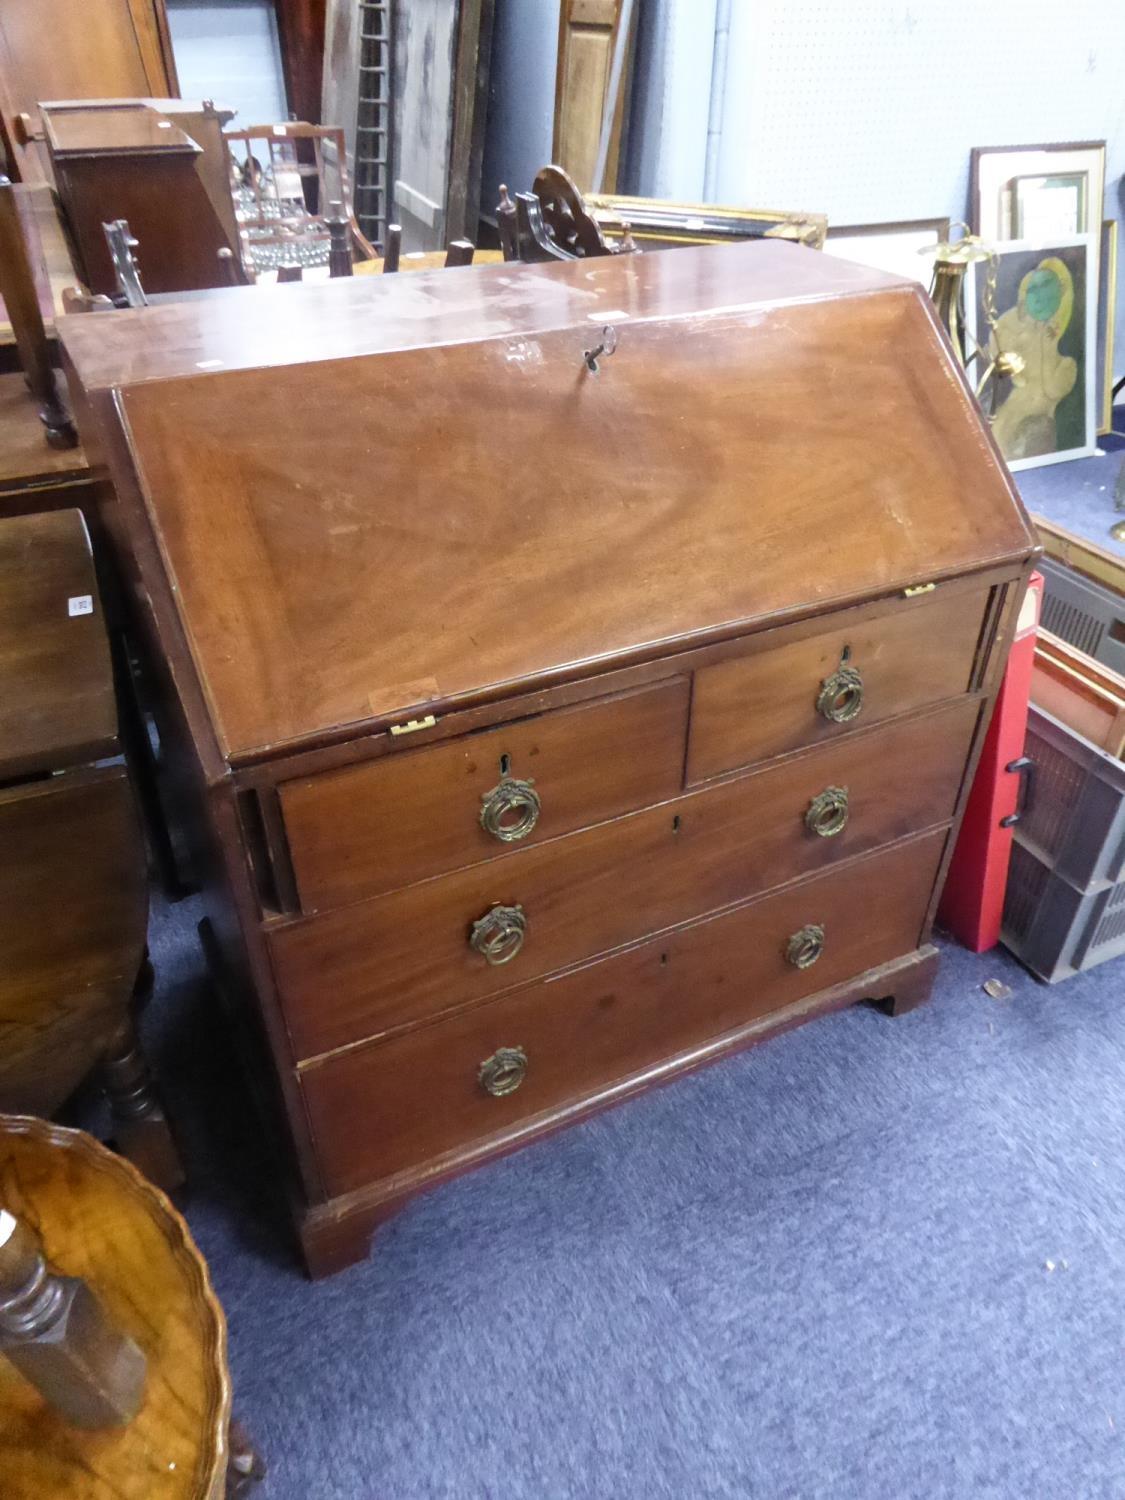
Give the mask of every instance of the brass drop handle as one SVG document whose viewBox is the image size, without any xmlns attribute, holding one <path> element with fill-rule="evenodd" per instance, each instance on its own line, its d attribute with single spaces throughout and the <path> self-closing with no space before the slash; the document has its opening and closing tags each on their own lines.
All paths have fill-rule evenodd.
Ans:
<svg viewBox="0 0 1125 1500">
<path fill-rule="evenodd" d="M 528 836 L 535 827 L 541 811 L 541 801 L 532 781 L 515 778 L 505 773 L 498 784 L 482 796 L 480 822 L 485 831 L 498 840 L 504 842 L 516 842 Z"/>
<path fill-rule="evenodd" d="M 528 1062 L 526 1051 L 521 1047 L 502 1047 L 480 1064 L 478 1071 L 478 1081 L 485 1092 L 495 1097 L 503 1097 L 516 1091 L 525 1079 Z"/>
<path fill-rule="evenodd" d="M 483 956 L 490 965 L 497 966 L 510 962 L 522 948 L 528 929 L 528 922 L 521 905 L 507 906 L 498 904 L 493 906 L 485 915 L 473 923 L 469 939 L 471 947 Z"/>
<path fill-rule="evenodd" d="M 846 723 L 856 718 L 862 707 L 864 689 L 862 675 L 856 667 L 842 663 L 835 671 L 822 681 L 816 703 L 817 711 L 831 722 Z"/>
<path fill-rule="evenodd" d="M 849 813 L 848 791 L 847 787 L 829 786 L 812 799 L 806 811 L 804 820 L 806 827 L 811 833 L 824 838 L 834 837 L 841 833 L 847 824 Z"/>
<path fill-rule="evenodd" d="M 817 924 L 807 924 L 789 938 L 785 950 L 785 958 L 790 964 L 799 969 L 807 969 L 817 962 L 823 951 L 825 939 L 825 928 Z"/>
</svg>

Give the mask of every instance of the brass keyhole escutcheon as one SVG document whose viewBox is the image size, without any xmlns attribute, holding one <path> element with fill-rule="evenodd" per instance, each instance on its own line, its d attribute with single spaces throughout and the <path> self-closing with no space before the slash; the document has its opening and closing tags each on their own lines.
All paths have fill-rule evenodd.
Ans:
<svg viewBox="0 0 1125 1500">
<path fill-rule="evenodd" d="M 805 814 L 805 825 L 809 831 L 823 838 L 834 837 L 841 833 L 847 824 L 849 813 L 848 791 L 847 787 L 829 786 L 812 799 Z"/>
<path fill-rule="evenodd" d="M 492 907 L 488 913 L 473 923 L 469 941 L 473 949 L 482 955 L 491 966 L 499 966 L 510 962 L 522 948 L 528 929 L 528 923 L 521 905 L 507 906 L 498 904 Z"/>
<path fill-rule="evenodd" d="M 541 811 L 541 801 L 532 781 L 515 778 L 504 772 L 499 783 L 483 796 L 479 822 L 487 833 L 502 842 L 516 842 L 528 836 L 535 827 Z"/>
<path fill-rule="evenodd" d="M 526 1076 L 528 1060 L 525 1050 L 521 1047 L 502 1047 L 479 1065 L 478 1080 L 482 1088 L 493 1097 L 502 1097 L 517 1091 Z"/>
<path fill-rule="evenodd" d="M 807 924 L 789 938 L 785 951 L 786 961 L 799 969 L 806 969 L 812 966 L 822 955 L 826 933 L 822 925 L 816 924 Z"/>
<path fill-rule="evenodd" d="M 822 682 L 816 704 L 819 713 L 831 722 L 845 723 L 855 719 L 862 707 L 864 687 L 861 674 L 857 668 L 842 664 Z"/>
</svg>

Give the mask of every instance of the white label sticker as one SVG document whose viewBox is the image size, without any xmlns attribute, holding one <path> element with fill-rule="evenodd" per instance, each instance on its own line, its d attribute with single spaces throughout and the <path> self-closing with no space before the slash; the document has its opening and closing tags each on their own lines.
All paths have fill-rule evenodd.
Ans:
<svg viewBox="0 0 1125 1500">
<path fill-rule="evenodd" d="M 71 596 L 68 601 L 68 616 L 73 617 L 93 614 L 94 607 L 92 595 Z"/>
</svg>

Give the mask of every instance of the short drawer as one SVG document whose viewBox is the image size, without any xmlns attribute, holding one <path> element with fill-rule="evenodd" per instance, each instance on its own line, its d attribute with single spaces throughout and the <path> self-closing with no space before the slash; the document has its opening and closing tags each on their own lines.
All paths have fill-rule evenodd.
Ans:
<svg viewBox="0 0 1125 1500">
<path fill-rule="evenodd" d="M 421 749 L 400 752 L 344 770 L 282 784 L 279 793 L 302 908 L 307 912 L 339 906 L 524 848 L 673 796 L 681 787 L 687 721 L 688 681 L 679 678 L 637 691 L 541 715 Z"/>
<path fill-rule="evenodd" d="M 473 868 L 354 906 L 271 930 L 272 962 L 296 1058 L 303 1059 L 430 1017 L 542 976 L 951 818 L 979 706 L 975 699 L 963 699 L 939 711 L 877 730 L 527 851 L 521 858 Z M 481 938 L 495 938 L 503 962 L 492 963 L 470 943 L 475 923 Z"/>
<path fill-rule="evenodd" d="M 901 606 L 895 611 L 851 625 L 841 622 L 819 633 L 764 649 L 699 670 L 694 682 L 687 774 L 690 784 L 864 727 L 965 692 L 969 685 L 987 602 L 984 595 L 958 592 L 945 596 L 939 591 L 926 604 Z"/>
<path fill-rule="evenodd" d="M 300 1073 L 316 1149 L 329 1194 L 342 1194 L 395 1175 L 507 1143 L 620 1084 L 690 1054 L 690 1049 L 916 949 L 946 835 L 938 834 L 910 842 L 584 968 L 518 991 L 444 1021 L 306 1068 Z M 806 929 L 822 928 L 821 946 Z"/>
</svg>

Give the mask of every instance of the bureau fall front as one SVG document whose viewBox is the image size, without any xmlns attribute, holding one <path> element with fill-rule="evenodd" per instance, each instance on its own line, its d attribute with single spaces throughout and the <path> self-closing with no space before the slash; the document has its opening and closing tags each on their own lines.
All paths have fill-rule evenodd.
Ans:
<svg viewBox="0 0 1125 1500">
<path fill-rule="evenodd" d="M 303 289 L 299 322 L 280 326 L 285 287 L 116 314 L 112 340 L 74 317 L 63 328 L 71 386 L 117 486 L 112 531 L 136 634 L 162 685 L 168 730 L 196 783 L 210 850 L 206 891 L 214 953 L 290 1175 L 309 1269 L 327 1273 L 364 1254 L 373 1226 L 417 1190 L 791 1024 L 861 999 L 903 1011 L 926 997 L 938 958 L 929 940 L 933 909 L 1036 541 L 926 300 L 914 286 L 785 243 L 339 281 Z"/>
</svg>

